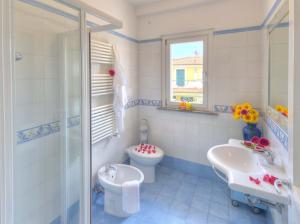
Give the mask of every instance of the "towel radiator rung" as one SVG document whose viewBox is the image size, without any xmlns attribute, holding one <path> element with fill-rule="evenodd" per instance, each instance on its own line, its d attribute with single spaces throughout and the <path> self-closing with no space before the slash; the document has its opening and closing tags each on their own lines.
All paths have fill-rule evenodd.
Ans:
<svg viewBox="0 0 300 224">
<path fill-rule="evenodd" d="M 116 123 L 113 104 L 112 100 L 109 104 L 91 108 L 91 124 L 92 144 L 99 142 L 116 134 Z M 102 100 L 100 98 L 110 94 L 114 94 L 113 85 L 113 77 L 106 73 L 93 73 L 91 76 L 91 95 L 96 100 Z M 114 50 L 112 44 L 102 42 L 95 40 L 91 40 L 90 47 L 91 45 L 91 53 L 90 57 L 91 59 L 91 63 L 102 64 L 109 64 L 113 65 L 115 62 L 115 57 Z"/>
</svg>

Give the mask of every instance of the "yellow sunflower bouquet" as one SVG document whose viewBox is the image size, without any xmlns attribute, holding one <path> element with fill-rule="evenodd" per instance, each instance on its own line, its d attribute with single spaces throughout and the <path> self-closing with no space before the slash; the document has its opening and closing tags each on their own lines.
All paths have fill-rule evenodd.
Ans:
<svg viewBox="0 0 300 224">
<path fill-rule="evenodd" d="M 259 121 L 259 112 L 255 109 L 253 108 L 251 104 L 246 102 L 246 103 L 236 105 L 232 107 L 233 114 L 233 118 L 236 120 L 242 119 L 245 123 L 250 124 L 257 124 Z"/>
</svg>

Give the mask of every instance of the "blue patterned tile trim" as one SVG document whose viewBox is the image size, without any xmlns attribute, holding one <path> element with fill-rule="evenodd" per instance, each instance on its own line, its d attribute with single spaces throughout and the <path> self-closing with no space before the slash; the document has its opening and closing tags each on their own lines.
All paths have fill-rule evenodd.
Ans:
<svg viewBox="0 0 300 224">
<path fill-rule="evenodd" d="M 224 105 L 214 105 L 214 112 L 223 113 L 232 113 L 232 106 Z"/>
<path fill-rule="evenodd" d="M 126 104 L 125 109 L 128 109 L 139 105 L 139 99 L 135 99 L 131 100 L 128 100 L 130 101 Z"/>
<path fill-rule="evenodd" d="M 80 125 L 81 121 L 80 116 L 76 116 L 68 118 L 68 128 L 74 127 Z"/>
<path fill-rule="evenodd" d="M 267 125 L 271 130 L 273 133 L 281 143 L 287 151 L 288 149 L 288 134 L 281 128 L 270 118 L 268 117 L 266 121 Z"/>
<path fill-rule="evenodd" d="M 60 131 L 61 126 L 59 121 L 58 121 L 50 123 L 46 124 L 45 124 L 35 127 L 23 130 L 17 131 L 17 144 L 21 144 L 29 141 L 53 134 Z M 162 104 L 161 100 L 145 99 L 134 99 L 129 101 L 125 107 L 127 109 L 129 109 L 138 106 L 160 107 Z M 214 105 L 214 112 L 221 113 L 232 113 L 232 107 L 227 105 Z M 75 116 L 68 118 L 68 122 L 67 127 L 69 128 L 77 126 L 81 124 L 80 116 Z"/>
<path fill-rule="evenodd" d="M 232 113 L 233 111 L 232 106 L 226 105 L 214 105 L 214 112 L 221 113 Z M 265 113 L 260 110 L 261 109 L 256 108 L 259 112 L 260 113 L 260 117 L 264 117 L 265 115 Z"/>
<path fill-rule="evenodd" d="M 144 99 L 133 99 L 135 100 L 130 100 L 125 107 L 127 109 L 137 106 L 149 106 L 160 107 L 161 105 L 161 100 Z"/>
<path fill-rule="evenodd" d="M 60 131 L 60 126 L 59 121 L 58 121 L 47 124 L 44 124 L 39 126 L 23 130 L 17 132 L 17 144 L 25 143 L 26 142 L 43 137 Z"/>
<path fill-rule="evenodd" d="M 162 105 L 161 100 L 143 99 L 137 99 L 129 101 L 127 105 L 126 104 L 126 109 L 136 106 L 148 106 L 159 107 Z M 214 105 L 214 112 L 221 113 L 232 113 L 232 106 L 228 105 Z"/>
<path fill-rule="evenodd" d="M 36 127 L 30 128 L 23 130 L 17 131 L 16 136 L 17 134 L 17 144 L 20 144 L 33 140 L 59 132 L 61 126 L 59 121 L 57 121 L 50 123 L 41 125 Z M 141 105 L 141 102 L 143 105 L 156 106 L 160 106 L 160 100 L 148 100 L 134 99 L 129 101 L 125 107 L 127 109 L 137 106 Z M 77 126 L 81 124 L 80 116 L 75 116 L 68 118 L 68 122 L 67 127 L 69 128 Z"/>
<path fill-rule="evenodd" d="M 16 136 L 17 140 L 17 144 L 20 144 L 33 140 L 50 135 L 59 132 L 60 130 L 61 124 L 60 126 L 60 121 L 56 121 L 47 124 L 43 124 L 39 126 L 34 127 L 23 130 L 17 131 Z M 69 128 L 74 127 L 80 125 L 80 116 L 76 116 L 68 118 L 68 122 L 67 127 Z"/>
<path fill-rule="evenodd" d="M 142 106 L 151 106 L 160 107 L 161 105 L 161 100 L 157 100 L 143 99 L 139 99 L 139 105 Z"/>
</svg>

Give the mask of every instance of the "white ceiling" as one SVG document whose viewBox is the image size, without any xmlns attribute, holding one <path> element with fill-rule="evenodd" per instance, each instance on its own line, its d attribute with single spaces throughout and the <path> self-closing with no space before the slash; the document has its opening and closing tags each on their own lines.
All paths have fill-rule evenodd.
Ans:
<svg viewBox="0 0 300 224">
<path fill-rule="evenodd" d="M 129 2 L 136 6 L 138 6 L 151 3 L 163 1 L 161 0 L 128 0 Z"/>
</svg>

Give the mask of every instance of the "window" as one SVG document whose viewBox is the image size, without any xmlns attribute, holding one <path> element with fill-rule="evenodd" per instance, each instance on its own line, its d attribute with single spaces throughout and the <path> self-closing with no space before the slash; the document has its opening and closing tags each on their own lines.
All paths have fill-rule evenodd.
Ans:
<svg viewBox="0 0 300 224">
<path fill-rule="evenodd" d="M 177 36 L 168 38 L 164 38 L 163 43 L 163 86 L 162 84 L 163 90 L 163 107 L 173 107 L 177 108 L 181 101 L 191 102 L 195 109 L 208 109 L 208 81 L 207 77 L 208 67 L 208 43 L 209 33 L 203 34 L 195 34 L 184 36 Z"/>
</svg>

